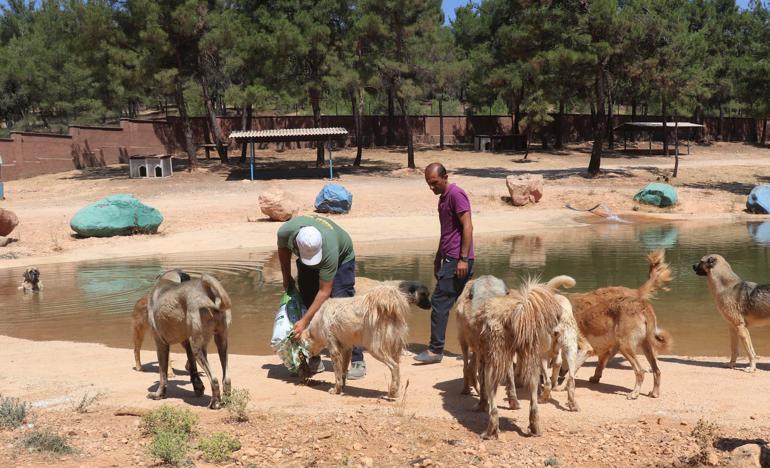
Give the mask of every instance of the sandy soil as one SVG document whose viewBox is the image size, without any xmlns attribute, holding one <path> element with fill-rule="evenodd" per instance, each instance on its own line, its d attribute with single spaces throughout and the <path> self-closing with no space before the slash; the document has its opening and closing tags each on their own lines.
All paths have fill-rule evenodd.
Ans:
<svg viewBox="0 0 770 468">
<path fill-rule="evenodd" d="M 327 169 L 315 169 L 310 150 L 294 150 L 277 153 L 264 150 L 260 156 L 256 181 L 249 182 L 247 167 L 223 167 L 217 162 L 203 160 L 203 168 L 193 173 L 178 170 L 171 179 L 128 180 L 125 167 L 112 167 L 44 176 L 5 183 L 6 198 L 0 206 L 15 211 L 21 223 L 10 237 L 18 240 L 0 251 L 0 267 L 100 258 L 245 247 L 259 249 L 273 248 L 278 223 L 267 223 L 258 206 L 258 195 L 271 187 L 288 191 L 301 203 L 304 212 L 312 211 L 315 196 L 326 182 Z M 673 208 L 661 209 L 639 205 L 631 198 L 641 187 L 672 172 L 673 157 L 612 154 L 603 159 L 603 174 L 596 178 L 585 178 L 589 148 L 579 146 L 563 152 L 533 153 L 524 162 L 519 155 L 488 154 L 469 151 L 422 149 L 415 154 L 418 168 L 438 159 L 451 171 L 450 180 L 464 188 L 471 198 L 476 232 L 527 231 L 574 225 L 580 213 L 563 208 L 566 203 L 584 209 L 601 202 L 614 212 L 679 219 L 745 217 L 745 199 L 752 186 L 770 180 L 770 150 L 742 144 L 721 143 L 706 147 L 693 147 L 691 154 L 681 157 L 679 177 L 671 180 L 678 190 L 680 203 Z M 366 150 L 362 168 L 351 167 L 351 150 L 336 152 L 336 175 L 355 197 L 352 212 L 334 219 L 349 231 L 357 245 L 373 241 L 437 237 L 436 197 L 428 189 L 420 172 L 405 169 L 406 158 L 401 150 Z M 80 207 L 113 193 L 131 193 L 162 212 L 165 218 L 158 235 L 100 239 L 79 239 L 74 237 L 68 222 Z M 538 173 L 546 178 L 545 195 L 539 203 L 518 209 L 503 200 L 508 194 L 504 179 L 507 174 Z"/>
<path fill-rule="evenodd" d="M 189 384 L 179 377 L 171 387 L 168 402 L 193 409 L 200 417 L 200 435 L 222 430 L 235 435 L 244 443 L 232 463 L 263 466 L 290 465 L 353 466 L 370 462 L 377 466 L 413 465 L 538 466 L 558 462 L 563 466 L 671 465 L 687 462 L 698 451 L 692 428 L 701 417 L 718 423 L 721 429 L 720 455 L 746 440 L 770 439 L 770 361 L 763 359 L 756 375 L 720 368 L 722 358 L 662 357 L 663 385 L 661 399 L 625 400 L 634 378 L 624 361 L 615 362 L 600 385 L 588 384 L 592 363 L 578 373 L 579 414 L 562 410 L 566 395 L 556 394 L 556 403 L 541 406 L 545 437 L 525 438 L 527 410 L 504 410 L 501 441 L 481 442 L 478 436 L 486 419 L 473 411 L 474 397 L 460 396 L 461 362 L 450 357 L 437 366 L 419 367 L 404 359 L 403 382 L 409 381 L 406 397 L 394 403 L 380 400 L 387 383 L 383 366 L 369 358 L 370 374 L 365 380 L 351 383 L 347 396 L 327 395 L 332 373 L 321 374 L 313 386 L 297 386 L 274 357 L 232 356 L 233 384 L 252 392 L 251 422 L 238 425 L 226 422 L 226 413 L 206 410 L 207 398 L 194 398 Z M 6 197 L 0 206 L 15 211 L 22 222 L 11 236 L 16 241 L 0 251 L 0 268 L 55 262 L 244 247 L 262 251 L 273 248 L 278 224 L 262 221 L 256 197 L 268 187 L 290 191 L 309 213 L 326 171 L 313 168 L 311 150 L 277 153 L 262 151 L 257 182 L 245 181 L 245 168 L 225 168 L 212 161 L 195 173 L 181 172 L 166 180 L 128 180 L 125 168 L 113 167 L 45 176 L 5 183 Z M 639 188 L 670 173 L 673 157 L 613 154 L 603 160 L 603 174 L 596 178 L 584 177 L 589 148 L 575 147 L 563 152 L 532 153 L 526 162 L 519 156 L 425 149 L 417 152 L 418 168 L 438 159 L 451 171 L 450 180 L 465 188 L 472 200 L 476 233 L 531 231 L 580 226 L 587 216 L 563 208 L 567 203 L 584 208 L 603 202 L 612 212 L 649 219 L 744 219 L 745 197 L 755 184 L 769 182 L 770 150 L 747 145 L 719 143 L 708 147 L 694 147 L 691 155 L 681 157 L 680 176 L 671 180 L 679 192 L 680 204 L 666 211 L 637 205 L 631 198 Z M 64 434 L 78 451 L 63 458 L 28 452 L 19 442 L 28 428 L 0 431 L 0 465 L 126 466 L 154 464 L 135 416 L 113 416 L 117 408 L 126 405 L 144 410 L 160 405 L 144 398 L 158 376 L 131 371 L 131 351 L 90 344 L 36 342 L 0 337 L 0 395 L 20 397 L 35 404 L 31 424 Z M 340 182 L 355 194 L 352 213 L 334 218 L 351 233 L 359 250 L 374 242 L 396 239 L 437 238 L 436 197 L 428 190 L 420 172 L 404 169 L 406 157 L 401 150 L 366 150 L 363 169 L 350 167 L 351 150 L 335 153 Z M 166 219 L 158 235 L 105 239 L 78 239 L 70 231 L 68 221 L 83 205 L 113 193 L 131 193 L 162 212 Z M 531 172 L 545 175 L 545 195 L 539 204 L 516 209 L 505 202 L 505 175 Z M 71 402 L 87 391 L 104 394 L 87 414 L 74 413 Z M 204 464 L 193 449 L 194 463 Z M 652 386 L 649 375 L 643 391 Z"/>
<path fill-rule="evenodd" d="M 661 357 L 662 391 L 658 400 L 643 395 L 633 402 L 625 398 L 635 378 L 625 362 L 615 360 L 599 385 L 586 382 L 593 371 L 591 363 L 579 371 L 576 396 L 581 412 L 566 412 L 566 393 L 556 393 L 553 402 L 540 405 L 544 436 L 539 438 L 525 437 L 528 402 L 522 401 L 524 408 L 513 412 L 501 400 L 501 439 L 483 442 L 478 436 L 486 422 L 485 415 L 472 411 L 476 397 L 459 395 L 462 385 L 462 362 L 451 355 L 438 365 L 418 366 L 406 355 L 402 364 L 402 381 L 409 384 L 404 397 L 392 403 L 382 399 L 388 384 L 385 366 L 369 358 L 369 374 L 364 380 L 349 382 L 346 393 L 340 396 L 327 393 L 333 381 L 330 361 L 325 360 L 328 371 L 317 375 L 310 386 L 298 385 L 275 357 L 231 356 L 231 374 L 234 387 L 249 389 L 252 400 L 250 408 L 251 421 L 244 424 L 227 423 L 227 412 L 207 410 L 210 393 L 196 399 L 182 369 L 183 355 L 174 355 L 178 376 L 170 385 L 167 403 L 193 409 L 200 418 L 200 437 L 222 430 L 238 437 L 244 447 L 234 455 L 234 462 L 262 466 L 340 466 L 360 464 L 367 457 L 377 466 L 409 466 L 426 458 L 446 466 L 543 466 L 546 460 L 557 460 L 563 466 L 669 465 L 684 462 L 699 453 L 692 429 L 702 417 L 719 425 L 722 437 L 720 457 L 727 458 L 726 451 L 745 441 L 770 438 L 770 398 L 765 390 L 770 386 L 770 360 L 762 359 L 756 374 L 722 368 L 723 358 Z M 156 384 L 156 365 L 147 365 L 148 372 L 133 372 L 131 351 L 95 345 L 60 342 L 36 342 L 0 337 L 4 358 L 0 363 L 0 393 L 21 396 L 34 404 L 32 424 L 65 435 L 78 452 L 62 458 L 27 452 L 18 442 L 29 429 L 0 432 L 0 464 L 44 464 L 53 461 L 62 465 L 116 466 L 153 464 L 146 451 L 149 439 L 141 434 L 137 417 L 115 415 L 116 409 L 128 407 L 137 414 L 162 404 L 144 397 Z M 86 392 L 103 394 L 86 415 L 74 412 L 73 405 Z M 648 375 L 642 390 L 648 392 L 653 384 Z M 218 362 L 212 370 L 220 376 Z"/>
</svg>

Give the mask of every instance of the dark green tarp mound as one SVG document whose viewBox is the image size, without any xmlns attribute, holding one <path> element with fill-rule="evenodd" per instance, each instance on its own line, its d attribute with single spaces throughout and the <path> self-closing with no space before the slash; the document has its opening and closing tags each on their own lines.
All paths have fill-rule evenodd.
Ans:
<svg viewBox="0 0 770 468">
<path fill-rule="evenodd" d="M 655 182 L 649 184 L 634 196 L 634 200 L 644 203 L 654 205 L 660 207 L 664 207 L 673 205 L 677 203 L 677 194 L 675 188 L 668 184 Z"/>
<path fill-rule="evenodd" d="M 156 233 L 164 218 L 157 209 L 145 205 L 131 195 L 125 194 L 119 194 L 103 198 L 79 210 L 72 219 L 70 225 L 75 232 L 84 237 L 107 237 L 140 233 Z"/>
</svg>

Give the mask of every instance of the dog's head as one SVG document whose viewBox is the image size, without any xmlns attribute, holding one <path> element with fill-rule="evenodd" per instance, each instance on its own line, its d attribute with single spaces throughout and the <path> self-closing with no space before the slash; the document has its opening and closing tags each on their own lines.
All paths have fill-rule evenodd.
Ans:
<svg viewBox="0 0 770 468">
<path fill-rule="evenodd" d="M 729 267 L 725 259 L 721 256 L 717 254 L 710 254 L 701 258 L 701 260 L 696 264 L 692 266 L 695 273 L 700 276 L 708 276 L 713 269 L 720 267 Z"/>
<path fill-rule="evenodd" d="M 308 350 L 311 355 L 317 355 L 324 349 L 325 345 L 316 335 L 316 330 L 312 327 L 308 326 L 302 333 L 300 336 L 300 340 Z"/>
<path fill-rule="evenodd" d="M 399 291 L 407 296 L 409 302 L 415 304 L 420 308 L 428 310 L 431 308 L 430 295 L 430 291 L 423 283 L 416 281 L 402 281 L 399 285 Z"/>
<path fill-rule="evenodd" d="M 37 267 L 32 266 L 27 268 L 23 276 L 24 280 L 34 286 L 38 284 L 40 279 L 40 273 Z"/>
</svg>

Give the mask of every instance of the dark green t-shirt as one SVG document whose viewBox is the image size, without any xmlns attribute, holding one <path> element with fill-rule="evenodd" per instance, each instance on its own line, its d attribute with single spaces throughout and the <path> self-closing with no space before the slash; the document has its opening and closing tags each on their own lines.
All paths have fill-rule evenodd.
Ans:
<svg viewBox="0 0 770 468">
<path fill-rule="evenodd" d="M 279 229 L 277 235 L 279 248 L 287 248 L 298 256 L 298 250 L 294 242 L 299 230 L 304 227 L 311 226 L 319 230 L 322 237 L 322 258 L 319 264 L 306 267 L 319 270 L 319 278 L 323 281 L 332 281 L 340 265 L 355 259 L 352 241 L 349 235 L 335 223 L 327 218 L 314 215 L 296 217 L 284 223 Z"/>
</svg>

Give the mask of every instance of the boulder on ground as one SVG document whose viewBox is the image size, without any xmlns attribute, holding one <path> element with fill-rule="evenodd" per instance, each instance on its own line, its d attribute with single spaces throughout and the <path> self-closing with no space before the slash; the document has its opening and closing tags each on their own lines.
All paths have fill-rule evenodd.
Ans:
<svg viewBox="0 0 770 468">
<path fill-rule="evenodd" d="M 0 236 L 8 236 L 15 228 L 18 224 L 18 219 L 14 212 L 0 208 Z"/>
<path fill-rule="evenodd" d="M 726 466 L 736 468 L 760 468 L 761 466 L 762 449 L 758 444 L 750 443 L 738 447 L 733 450 L 726 462 Z"/>
<path fill-rule="evenodd" d="M 127 194 L 119 194 L 103 198 L 79 210 L 72 219 L 70 225 L 75 232 L 84 237 L 107 237 L 123 235 L 130 235 L 140 233 L 149 234 L 156 233 L 164 218 L 157 209 L 145 205 L 131 195 Z"/>
<path fill-rule="evenodd" d="M 506 184 L 511 197 L 511 201 L 514 206 L 523 206 L 531 202 L 537 202 L 543 197 L 543 190 L 544 180 L 542 175 L 521 175 L 517 176 L 511 175 L 506 178 Z"/>
<path fill-rule="evenodd" d="M 8 238 L 3 236 L 0 236 L 0 247 L 3 247 L 7 245 L 11 242 L 11 239 Z"/>
<path fill-rule="evenodd" d="M 641 190 L 634 196 L 634 200 L 644 203 L 661 207 L 666 207 L 676 204 L 678 200 L 676 191 L 674 187 L 665 183 L 654 182 L 649 184 Z"/>
<path fill-rule="evenodd" d="M 315 202 L 315 207 L 317 212 L 339 214 L 347 213 L 352 208 L 352 195 L 344 186 L 337 184 L 326 184 L 316 197 Z"/>
<path fill-rule="evenodd" d="M 259 195 L 259 199 L 260 211 L 274 221 L 287 221 L 296 215 L 299 210 L 299 206 L 295 199 L 285 192 L 277 189 L 265 191 Z"/>
<path fill-rule="evenodd" d="M 747 199 L 746 206 L 748 212 L 758 214 L 766 214 L 770 213 L 770 185 L 758 185 L 752 189 Z"/>
</svg>

